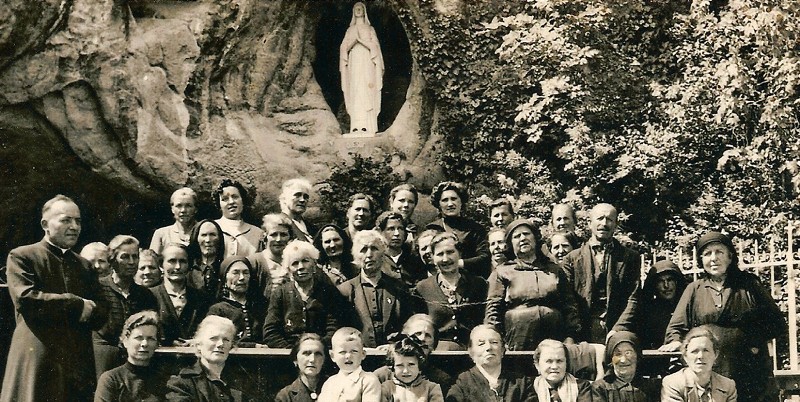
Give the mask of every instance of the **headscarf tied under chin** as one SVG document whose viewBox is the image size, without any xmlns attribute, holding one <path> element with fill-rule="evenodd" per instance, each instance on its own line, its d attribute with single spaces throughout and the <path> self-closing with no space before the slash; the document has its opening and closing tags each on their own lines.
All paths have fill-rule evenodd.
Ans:
<svg viewBox="0 0 800 402">
<path fill-rule="evenodd" d="M 558 387 L 557 391 L 562 402 L 577 402 L 578 391 L 577 380 L 572 374 L 568 373 L 567 372 L 564 378 Z M 538 402 L 552 402 L 550 395 L 550 386 L 546 379 L 541 374 L 534 379 L 534 388 L 538 397 Z"/>
</svg>

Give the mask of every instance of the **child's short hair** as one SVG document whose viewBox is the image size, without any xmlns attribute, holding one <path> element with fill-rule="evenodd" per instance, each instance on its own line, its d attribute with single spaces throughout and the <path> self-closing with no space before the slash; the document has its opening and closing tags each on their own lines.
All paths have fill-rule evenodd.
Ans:
<svg viewBox="0 0 800 402">
<path fill-rule="evenodd" d="M 394 367 L 394 354 L 407 357 L 417 357 L 420 367 L 424 365 L 426 360 L 424 351 L 420 343 L 415 337 L 401 335 L 402 339 L 390 345 L 386 358 L 386 365 L 390 368 Z"/>
<path fill-rule="evenodd" d="M 357 329 L 352 327 L 342 327 L 336 331 L 333 335 L 331 339 L 331 344 L 333 348 L 340 343 L 354 341 L 359 341 L 363 350 L 363 341 L 361 336 L 361 332 Z"/>
</svg>

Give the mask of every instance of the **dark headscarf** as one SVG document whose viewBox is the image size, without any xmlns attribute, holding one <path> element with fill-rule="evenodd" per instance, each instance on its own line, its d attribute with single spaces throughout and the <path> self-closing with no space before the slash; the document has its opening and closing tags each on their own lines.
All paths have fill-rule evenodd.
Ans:
<svg viewBox="0 0 800 402">
<path fill-rule="evenodd" d="M 607 367 L 611 367 L 611 361 L 614 349 L 620 344 L 624 342 L 632 343 L 631 344 L 641 360 L 642 351 L 641 350 L 638 337 L 633 332 L 625 331 L 618 331 L 608 338 L 605 350 L 604 363 Z"/>
<path fill-rule="evenodd" d="M 250 301 L 254 301 L 256 297 L 261 294 L 258 282 L 257 273 L 248 259 L 242 256 L 232 256 L 227 258 L 221 263 L 220 272 L 220 276 L 222 281 L 223 293 L 222 293 L 224 297 L 229 295 L 228 293 L 226 277 L 227 273 L 233 264 L 237 262 L 241 262 L 247 267 L 250 274 L 250 278 L 248 284 L 248 288 L 246 296 L 249 304 Z"/>
<path fill-rule="evenodd" d="M 673 301 L 676 304 L 688 284 L 686 279 L 676 264 L 669 260 L 662 260 L 655 263 L 648 272 L 642 288 L 643 299 L 649 301 L 655 299 L 657 294 L 656 288 L 659 278 L 663 275 L 670 275 L 676 280 L 676 295 Z"/>
<path fill-rule="evenodd" d="M 704 248 L 714 243 L 722 244 L 728 248 L 731 258 L 731 262 L 726 272 L 728 276 L 734 277 L 741 271 L 738 265 L 738 256 L 731 239 L 725 234 L 715 231 L 709 231 L 700 237 L 696 243 L 697 257 L 697 261 L 698 267 L 703 268 L 702 259 L 702 255 Z"/>
<path fill-rule="evenodd" d="M 509 262 L 510 261 L 517 259 L 511 241 L 513 231 L 520 226 L 527 226 L 531 231 L 536 243 L 533 247 L 534 249 L 537 261 L 550 261 L 544 254 L 541 247 L 542 243 L 541 236 L 538 226 L 526 219 L 516 219 L 507 226 L 505 234 L 505 239 L 507 247 L 506 252 L 506 256 Z"/>
</svg>

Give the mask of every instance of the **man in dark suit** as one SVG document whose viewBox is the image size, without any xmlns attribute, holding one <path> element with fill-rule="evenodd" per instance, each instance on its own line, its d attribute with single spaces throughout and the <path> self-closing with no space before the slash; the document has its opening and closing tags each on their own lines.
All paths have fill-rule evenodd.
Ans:
<svg viewBox="0 0 800 402">
<path fill-rule="evenodd" d="M 394 332 L 400 332 L 405 321 L 413 312 L 411 295 L 404 283 L 383 273 L 384 255 L 387 246 L 384 238 L 380 233 L 374 230 L 358 231 L 353 240 L 353 264 L 360 269 L 360 274 L 354 278 L 343 283 L 338 288 L 341 293 L 355 308 L 360 324 L 356 326 L 361 332 L 365 347 L 376 347 L 387 343 L 387 336 Z"/>
<path fill-rule="evenodd" d="M 188 341 L 193 335 L 198 325 L 206 315 L 211 303 L 204 291 L 188 286 L 187 276 L 189 272 L 188 253 L 182 244 L 171 243 L 164 248 L 162 258 L 162 265 L 163 283 L 150 289 L 158 302 L 159 310 L 159 318 L 163 331 L 163 345 L 168 346 L 186 346 Z"/>
<path fill-rule="evenodd" d="M 81 217 L 79 207 L 68 197 L 58 195 L 45 203 L 42 210 L 41 225 L 45 233 L 41 242 L 16 248 L 10 252 L 7 259 L 9 292 L 15 308 L 16 326 L 11 343 L 0 400 L 5 401 L 90 401 L 95 387 L 94 362 L 91 331 L 100 327 L 105 322 L 107 307 L 98 294 L 100 287 L 95 272 L 87 261 L 71 250 L 77 242 L 81 229 Z"/>
<path fill-rule="evenodd" d="M 607 333 L 614 325 L 626 307 L 628 300 L 639 286 L 641 259 L 639 253 L 620 244 L 613 236 L 618 223 L 618 212 L 612 205 L 603 203 L 595 206 L 590 212 L 590 224 L 591 236 L 581 248 L 571 251 L 565 258 L 563 268 L 571 285 L 577 294 L 577 300 L 581 319 L 582 339 L 589 342 L 604 344 Z"/>
</svg>

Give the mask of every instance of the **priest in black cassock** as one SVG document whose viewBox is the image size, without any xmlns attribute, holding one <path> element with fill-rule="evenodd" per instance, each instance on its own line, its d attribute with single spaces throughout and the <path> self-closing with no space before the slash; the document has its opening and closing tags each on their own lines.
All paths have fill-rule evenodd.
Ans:
<svg viewBox="0 0 800 402">
<path fill-rule="evenodd" d="M 30 402 L 49 401 L 90 401 L 95 386 L 94 361 L 92 347 L 91 331 L 100 327 L 105 321 L 107 308 L 98 296 L 99 285 L 95 272 L 87 261 L 71 250 L 76 243 L 81 230 L 81 219 L 79 207 L 68 197 L 58 195 L 45 203 L 42 210 L 41 225 L 46 235 L 40 242 L 16 248 L 9 253 L 7 263 L 9 292 L 15 308 L 16 327 L 13 335 L 0 397 L 0 401 Z"/>
</svg>

